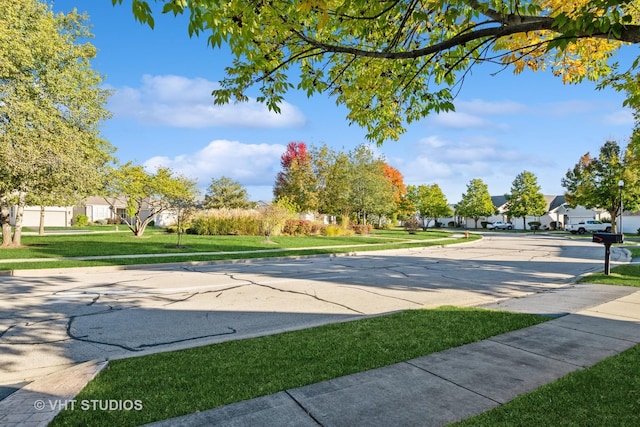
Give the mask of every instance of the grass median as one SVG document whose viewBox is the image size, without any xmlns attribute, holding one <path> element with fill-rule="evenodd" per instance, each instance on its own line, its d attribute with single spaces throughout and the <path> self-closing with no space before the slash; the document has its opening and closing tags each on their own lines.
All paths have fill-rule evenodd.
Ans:
<svg viewBox="0 0 640 427">
<path fill-rule="evenodd" d="M 444 307 L 439 309 L 410 310 L 389 315 L 374 317 L 256 338 L 226 342 L 197 348 L 113 361 L 77 396 L 76 400 L 139 400 L 143 408 L 138 411 L 97 411 L 65 410 L 56 417 L 51 426 L 131 426 L 179 416 L 383 366 L 407 360 L 540 323 L 549 319 L 542 316 L 465 308 Z"/>
<path fill-rule="evenodd" d="M 609 275 L 604 274 L 604 272 L 593 273 L 583 277 L 578 280 L 578 283 L 593 283 L 614 285 L 621 286 L 625 286 L 640 287 L 640 264 L 624 264 L 612 268 Z M 632 258 L 636 258 L 640 257 L 640 248 L 636 247 L 625 247 L 625 249 L 630 250 Z"/>
<path fill-rule="evenodd" d="M 136 238 L 131 233 L 121 232 L 100 233 L 96 232 L 23 236 L 23 247 L 0 250 L 0 270 L 12 270 L 46 268 L 62 268 L 186 262 L 204 262 L 208 261 L 289 256 L 303 256 L 431 246 L 449 244 L 478 239 L 478 235 L 470 235 L 468 239 L 441 231 L 427 231 L 411 235 L 401 230 L 377 230 L 370 235 L 340 236 L 277 236 L 268 241 L 262 236 L 210 236 L 184 235 L 178 247 L 176 235 L 156 230 L 151 230 L 142 237 Z"/>
</svg>

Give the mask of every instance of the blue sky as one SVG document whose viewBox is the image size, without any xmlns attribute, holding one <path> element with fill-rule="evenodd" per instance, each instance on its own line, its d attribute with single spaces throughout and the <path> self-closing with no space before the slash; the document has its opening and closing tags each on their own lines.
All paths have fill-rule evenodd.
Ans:
<svg viewBox="0 0 640 427">
<path fill-rule="evenodd" d="M 213 178 L 229 177 L 244 185 L 253 200 L 272 199 L 272 186 L 280 166 L 280 157 L 289 141 L 299 141 L 318 146 L 325 143 L 337 150 L 348 151 L 365 142 L 365 130 L 347 123 L 345 110 L 327 96 L 306 97 L 304 93 L 293 91 L 288 95 L 279 116 L 254 101 L 238 105 L 214 106 L 211 92 L 224 75 L 224 67 L 230 64 L 230 56 L 223 50 L 214 50 L 206 46 L 206 38 L 188 38 L 185 18 L 157 15 L 154 30 L 135 22 L 128 1 L 114 8 L 109 0 L 55 0 L 54 10 L 66 12 L 74 8 L 88 13 L 98 53 L 92 67 L 105 76 L 104 85 L 114 91 L 108 105 L 114 116 L 104 124 L 101 134 L 117 148 L 116 155 L 121 162 L 132 161 L 152 168 L 162 164 L 198 182 L 204 191 Z M 595 155 L 606 140 L 614 139 L 625 145 L 633 128 L 632 112 L 622 108 L 623 95 L 612 90 L 596 91 L 591 83 L 567 86 L 549 73 L 525 73 L 515 77 L 510 70 L 501 71 L 496 65 L 476 68 L 468 77 L 456 100 L 456 112 L 430 116 L 412 125 L 398 142 L 391 141 L 373 149 L 403 174 L 406 184 L 439 184 L 451 204 L 458 202 L 471 179 L 482 178 L 493 196 L 508 193 L 517 174 L 525 170 L 535 173 L 544 194 L 562 194 L 561 178 L 587 151 Z M 638 48 L 628 49 L 634 55 Z"/>
</svg>

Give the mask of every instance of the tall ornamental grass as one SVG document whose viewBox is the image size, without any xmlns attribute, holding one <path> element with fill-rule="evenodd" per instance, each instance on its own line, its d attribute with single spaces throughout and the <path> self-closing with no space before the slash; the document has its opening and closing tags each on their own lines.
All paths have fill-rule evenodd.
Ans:
<svg viewBox="0 0 640 427">
<path fill-rule="evenodd" d="M 227 209 L 223 208 L 207 210 L 201 213 L 191 221 L 190 233 L 200 235 L 257 235 L 261 234 L 261 216 L 259 212 L 254 210 L 236 209 Z"/>
</svg>

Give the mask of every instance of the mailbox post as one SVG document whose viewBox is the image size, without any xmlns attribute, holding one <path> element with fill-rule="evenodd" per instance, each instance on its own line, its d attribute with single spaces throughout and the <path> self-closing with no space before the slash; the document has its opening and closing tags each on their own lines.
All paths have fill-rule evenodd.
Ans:
<svg viewBox="0 0 640 427">
<path fill-rule="evenodd" d="M 593 235 L 592 242 L 604 244 L 605 248 L 605 264 L 604 269 L 605 275 L 610 275 L 610 248 L 612 244 L 617 243 L 623 243 L 623 235 L 616 233 L 594 233 Z"/>
</svg>

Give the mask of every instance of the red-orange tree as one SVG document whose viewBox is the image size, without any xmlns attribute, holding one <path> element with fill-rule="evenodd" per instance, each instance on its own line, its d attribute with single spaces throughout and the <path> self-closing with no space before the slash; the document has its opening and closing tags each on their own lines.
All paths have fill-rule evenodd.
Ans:
<svg viewBox="0 0 640 427">
<path fill-rule="evenodd" d="M 287 197 L 289 201 L 294 203 L 302 211 L 315 211 L 318 207 L 318 200 L 316 178 L 314 174 L 312 158 L 304 142 L 290 142 L 281 157 L 281 162 L 282 170 L 277 174 L 273 192 L 276 201 L 283 197 Z"/>
<path fill-rule="evenodd" d="M 410 209 L 406 201 L 407 189 L 404 182 L 404 178 L 400 171 L 386 163 L 383 166 L 383 173 L 390 185 L 393 193 L 393 198 L 396 208 L 395 215 L 399 215 L 403 216 L 410 213 Z"/>
</svg>

